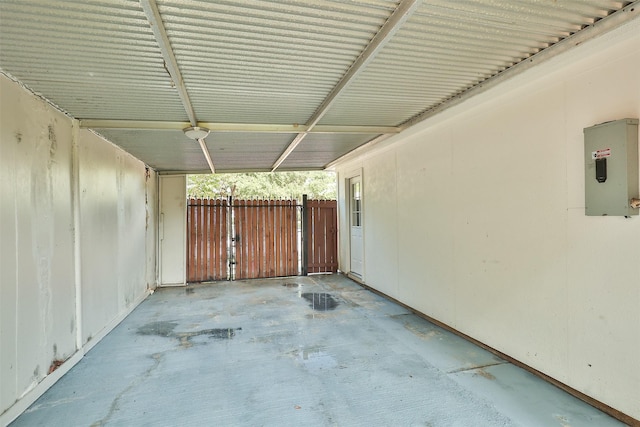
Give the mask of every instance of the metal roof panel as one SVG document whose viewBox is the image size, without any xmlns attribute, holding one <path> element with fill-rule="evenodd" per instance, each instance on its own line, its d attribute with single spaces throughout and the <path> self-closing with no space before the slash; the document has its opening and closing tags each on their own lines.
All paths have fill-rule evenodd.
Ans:
<svg viewBox="0 0 640 427">
<path fill-rule="evenodd" d="M 455 0 L 428 0 L 416 5 L 410 0 L 134 0 L 1 0 L 0 5 L 0 68 L 77 119 L 118 122 L 146 121 L 145 126 L 193 121 L 230 124 L 231 132 L 214 132 L 205 140 L 217 170 L 270 170 L 276 161 L 285 169 L 320 168 L 373 138 L 374 134 L 356 134 L 344 129 L 325 134 L 280 134 L 254 130 L 276 125 L 310 128 L 319 125 L 372 126 L 397 126 L 414 122 L 466 92 L 488 84 L 518 63 L 624 8 L 629 2 L 606 0 Z M 159 171 L 202 171 L 208 168 L 200 147 L 177 130 L 103 129 L 97 131 Z"/>
</svg>

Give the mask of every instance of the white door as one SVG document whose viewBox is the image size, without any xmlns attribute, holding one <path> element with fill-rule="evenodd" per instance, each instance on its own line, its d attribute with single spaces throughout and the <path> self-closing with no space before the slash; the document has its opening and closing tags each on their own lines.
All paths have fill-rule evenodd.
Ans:
<svg viewBox="0 0 640 427">
<path fill-rule="evenodd" d="M 360 175 L 349 179 L 350 207 L 350 272 L 353 274 L 362 278 L 363 270 L 363 231 L 362 227 L 363 223 L 362 185 Z"/>
</svg>

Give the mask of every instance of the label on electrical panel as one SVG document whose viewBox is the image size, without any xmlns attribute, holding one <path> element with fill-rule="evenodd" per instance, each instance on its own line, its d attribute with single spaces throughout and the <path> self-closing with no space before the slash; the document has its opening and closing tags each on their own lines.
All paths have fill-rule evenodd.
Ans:
<svg viewBox="0 0 640 427">
<path fill-rule="evenodd" d="M 591 152 L 592 159 L 599 159 L 609 157 L 611 156 L 611 148 L 605 148 L 607 149 L 603 149 Z"/>
</svg>

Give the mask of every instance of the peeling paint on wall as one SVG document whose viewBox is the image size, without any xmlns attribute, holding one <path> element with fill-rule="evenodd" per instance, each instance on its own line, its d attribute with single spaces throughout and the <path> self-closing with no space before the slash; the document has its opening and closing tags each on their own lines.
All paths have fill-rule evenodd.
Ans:
<svg viewBox="0 0 640 427">
<path fill-rule="evenodd" d="M 47 347 L 47 340 L 51 335 L 52 331 L 51 326 L 54 321 L 54 313 L 52 307 L 52 290 L 54 286 L 52 282 L 52 264 L 55 247 L 55 233 L 56 225 L 54 219 L 55 208 L 54 195 L 54 182 L 53 171 L 58 145 L 54 120 L 37 135 L 31 163 L 31 209 L 32 213 L 31 226 L 32 245 L 38 289 L 38 296 L 37 301 L 39 308 L 38 312 L 39 318 L 38 324 L 41 331 L 38 335 L 42 341 L 40 346 Z M 42 373 L 43 377 L 47 373 Z"/>
</svg>

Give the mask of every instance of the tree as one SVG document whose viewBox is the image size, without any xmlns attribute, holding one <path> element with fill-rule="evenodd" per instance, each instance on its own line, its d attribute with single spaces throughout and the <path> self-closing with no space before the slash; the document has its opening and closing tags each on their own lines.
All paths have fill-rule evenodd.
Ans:
<svg viewBox="0 0 640 427">
<path fill-rule="evenodd" d="M 311 172 L 293 172 L 231 173 L 200 175 L 188 175 L 188 187 L 187 191 L 190 198 L 225 198 L 229 196 L 240 199 L 266 198 L 273 199 L 301 199 L 302 194 L 307 194 L 310 199 L 316 199 L 335 200 L 337 194 L 335 172 L 313 171 Z"/>
</svg>

